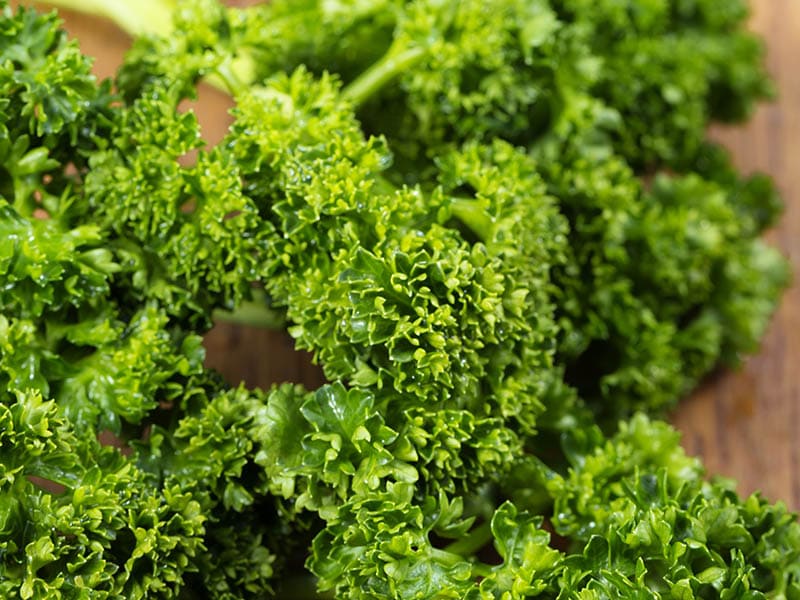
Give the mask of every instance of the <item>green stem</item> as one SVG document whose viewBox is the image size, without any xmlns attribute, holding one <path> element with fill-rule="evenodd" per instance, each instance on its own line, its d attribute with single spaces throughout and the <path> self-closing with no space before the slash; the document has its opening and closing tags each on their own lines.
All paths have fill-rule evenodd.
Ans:
<svg viewBox="0 0 800 600">
<path fill-rule="evenodd" d="M 483 563 L 474 563 L 472 566 L 472 576 L 475 577 L 479 576 L 484 578 L 489 576 L 492 572 L 492 567 Z"/>
<path fill-rule="evenodd" d="M 398 51 L 393 46 L 383 57 L 371 66 L 342 90 L 342 96 L 348 100 L 355 106 L 361 105 L 374 95 L 386 84 L 412 67 L 424 57 L 427 51 L 424 47 L 416 46 Z"/>
<path fill-rule="evenodd" d="M 476 200 L 463 198 L 453 197 L 451 207 L 454 216 L 467 226 L 483 241 L 492 239 L 494 224 L 490 218 Z"/>
<path fill-rule="evenodd" d="M 265 294 L 260 291 L 255 296 L 254 301 L 246 301 L 242 303 L 233 311 L 228 311 L 220 310 L 214 311 L 213 317 L 214 321 L 219 321 L 249 326 L 275 330 L 279 330 L 284 328 L 286 323 L 285 317 L 282 312 L 270 307 L 267 303 Z"/>
<path fill-rule="evenodd" d="M 456 554 L 466 558 L 472 556 L 492 539 L 492 535 L 490 522 L 486 521 L 474 529 L 466 536 L 455 541 L 446 547 L 444 551 L 451 554 Z"/>
<path fill-rule="evenodd" d="M 78 12 L 98 15 L 108 18 L 130 35 L 134 37 L 145 34 L 168 35 L 172 30 L 172 14 L 176 5 L 175 0 L 139 0 L 135 1 L 127 0 L 46 0 L 48 4 L 58 7 Z"/>
<path fill-rule="evenodd" d="M 231 60 L 225 60 L 207 80 L 208 83 L 233 97 L 245 90 L 250 81 L 254 78 L 253 73 L 254 67 L 248 55 L 243 55 Z"/>
</svg>

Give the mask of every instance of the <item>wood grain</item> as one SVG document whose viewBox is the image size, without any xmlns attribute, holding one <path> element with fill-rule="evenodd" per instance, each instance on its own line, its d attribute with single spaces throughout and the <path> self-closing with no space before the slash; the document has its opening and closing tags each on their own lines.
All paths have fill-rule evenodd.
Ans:
<svg viewBox="0 0 800 600">
<path fill-rule="evenodd" d="M 684 433 L 684 444 L 689 452 L 703 457 L 711 473 L 737 478 L 742 494 L 761 489 L 769 498 L 783 500 L 794 509 L 800 509 L 800 376 L 800 336 L 800 286 L 796 283 L 787 293 L 758 354 L 745 360 L 740 371 L 715 374 L 675 411 L 672 420 Z M 765 38 L 768 68 L 778 84 L 780 95 L 776 102 L 760 107 L 749 125 L 733 129 L 714 128 L 712 134 L 732 151 L 737 165 L 745 172 L 761 170 L 774 176 L 785 198 L 786 212 L 780 225 L 767 236 L 792 259 L 795 282 L 800 282 L 800 75 L 797 68 L 800 57 L 800 3 L 796 0 L 751 0 L 753 12 L 751 27 Z M 231 381 L 245 381 L 249 385 L 267 386 L 278 381 L 300 381 L 313 387 L 324 381 L 318 369 L 311 364 L 307 355 L 295 352 L 286 334 L 218 324 L 206 337 L 209 365 L 219 369 Z M 67 29 L 79 39 L 84 52 L 97 57 L 96 70 L 100 75 L 111 75 L 129 41 L 125 35 L 103 20 L 66 13 Z M 204 89 L 195 105 L 208 140 L 220 139 L 227 125 L 228 99 L 214 90 Z"/>
<path fill-rule="evenodd" d="M 732 151 L 737 166 L 745 172 L 763 171 L 775 177 L 784 199 L 786 211 L 778 227 L 767 238 L 785 253 L 792 262 L 794 284 L 785 296 L 757 355 L 747 359 L 739 372 L 716 375 L 679 406 L 672 420 L 684 433 L 684 445 L 690 452 L 703 456 L 710 472 L 737 478 L 742 494 L 761 489 L 767 497 L 784 500 L 794 510 L 800 509 L 800 367 L 800 284 L 800 72 L 797 67 L 800 56 L 800 3 L 795 0 L 751 0 L 752 11 L 751 28 L 761 34 L 767 44 L 767 67 L 777 83 L 779 94 L 777 101 L 760 107 L 754 117 L 746 126 L 733 129 L 715 129 L 712 134 Z"/>
</svg>

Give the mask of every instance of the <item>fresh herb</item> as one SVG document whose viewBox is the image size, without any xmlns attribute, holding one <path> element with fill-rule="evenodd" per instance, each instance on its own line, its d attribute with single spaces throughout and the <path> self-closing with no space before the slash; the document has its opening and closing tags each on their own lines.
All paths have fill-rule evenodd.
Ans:
<svg viewBox="0 0 800 600">
<path fill-rule="evenodd" d="M 724 482 L 707 482 L 699 463 L 683 454 L 673 429 L 646 416 L 670 406 L 712 367 L 754 349 L 788 275 L 784 260 L 757 237 L 776 218 L 780 204 L 767 177 L 740 178 L 722 150 L 703 141 L 709 119 L 741 119 L 771 88 L 759 65 L 760 45 L 740 28 L 746 13 L 740 3 L 695 2 L 463 1 L 288 2 L 235 10 L 206 0 L 178 4 L 77 6 L 110 15 L 139 36 L 113 84 L 99 82 L 54 17 L 3 7 L 0 31 L 0 304 L 0 469 L 0 588 L 8 598 L 298 598 L 332 593 L 339 598 L 799 598 L 800 526 L 782 506 L 738 497 Z M 287 383 L 266 391 L 232 388 L 203 366 L 202 334 L 219 318 L 285 325 L 300 348 L 311 350 L 331 381 L 315 391 Z M 229 134 L 214 148 L 202 141 L 196 117 L 181 108 L 203 78 L 227 90 L 236 102 Z M 119 449 L 98 443 L 110 431 Z"/>
</svg>

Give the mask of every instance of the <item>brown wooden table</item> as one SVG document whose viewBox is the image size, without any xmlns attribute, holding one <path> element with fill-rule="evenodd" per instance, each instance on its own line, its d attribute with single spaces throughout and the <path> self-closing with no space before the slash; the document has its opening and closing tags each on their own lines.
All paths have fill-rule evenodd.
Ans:
<svg viewBox="0 0 800 600">
<path fill-rule="evenodd" d="M 786 295 L 758 354 L 746 359 L 740 371 L 715 374 L 675 411 L 672 420 L 684 433 L 684 444 L 689 452 L 703 456 L 710 472 L 736 478 L 743 494 L 759 489 L 772 499 L 785 501 L 792 509 L 800 509 L 800 408 L 800 342 L 800 284 L 795 284 Z M 766 39 L 768 68 L 778 84 L 780 96 L 776 102 L 760 107 L 750 124 L 736 129 L 714 129 L 713 135 L 731 149 L 738 165 L 744 172 L 762 170 L 775 177 L 786 201 L 786 212 L 781 223 L 768 237 L 792 259 L 795 281 L 800 281 L 798 270 L 800 263 L 800 0 L 751 0 L 753 12 L 751 27 Z M 314 387 L 323 381 L 319 371 L 309 363 L 308 357 L 294 351 L 292 341 L 284 334 L 230 326 L 217 326 L 206 338 L 209 365 L 217 368 L 232 381 L 243 380 L 252 385 L 266 386 L 277 381 L 298 381 Z M 80 41 L 84 52 L 97 57 L 96 70 L 100 75 L 111 75 L 129 39 L 103 20 L 66 14 L 67 27 Z M 220 138 L 228 122 L 225 113 L 228 102 L 224 95 L 207 88 L 197 103 L 206 136 L 212 140 Z"/>
</svg>

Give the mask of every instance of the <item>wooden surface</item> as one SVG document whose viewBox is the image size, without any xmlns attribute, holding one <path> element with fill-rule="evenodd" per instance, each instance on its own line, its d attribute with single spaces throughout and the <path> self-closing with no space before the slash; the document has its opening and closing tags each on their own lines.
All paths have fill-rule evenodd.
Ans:
<svg viewBox="0 0 800 600">
<path fill-rule="evenodd" d="M 761 106 L 751 121 L 743 127 L 727 130 L 714 130 L 713 135 L 731 149 L 738 167 L 746 172 L 758 170 L 768 173 L 776 179 L 786 205 L 786 211 L 778 227 L 767 237 L 791 259 L 794 284 L 786 294 L 757 355 L 750 357 L 739 372 L 716 375 L 679 407 L 672 420 L 684 433 L 684 445 L 691 452 L 703 456 L 710 471 L 737 478 L 742 494 L 761 489 L 767 497 L 784 501 L 795 510 L 800 510 L 800 360 L 800 70 L 800 3 L 796 0 L 751 0 L 752 12 L 751 28 L 763 35 L 767 46 L 767 67 L 777 83 L 780 96 L 774 103 Z"/>
<path fill-rule="evenodd" d="M 711 473 L 737 478 L 742 494 L 758 489 L 773 500 L 782 500 L 795 510 L 800 509 L 800 440 L 796 433 L 800 427 L 800 342 L 800 285 L 796 284 L 787 293 L 758 354 L 747 359 L 739 372 L 716 374 L 678 408 L 672 420 L 684 433 L 684 444 L 690 453 L 702 455 Z M 761 169 L 776 178 L 786 203 L 786 212 L 780 225 L 768 238 L 792 259 L 795 282 L 800 282 L 800 73 L 797 64 L 800 57 L 800 0 L 751 0 L 753 11 L 751 27 L 766 39 L 768 68 L 778 84 L 780 98 L 774 103 L 762 106 L 747 126 L 727 130 L 715 129 L 713 135 L 731 149 L 738 165 L 745 173 Z M 298 381 L 314 387 L 322 381 L 319 371 L 308 362 L 308 356 L 294 352 L 291 341 L 285 334 L 219 325 L 206 336 L 209 365 L 219 369 L 232 381 L 244 380 L 250 385 L 266 386 L 277 381 Z M 84 52 L 97 57 L 97 72 L 106 75 L 112 72 L 129 41 L 112 26 L 100 20 L 66 15 L 68 28 L 80 41 Z M 204 90 L 197 106 L 207 139 L 218 140 L 227 125 L 226 98 L 213 90 Z"/>
</svg>

